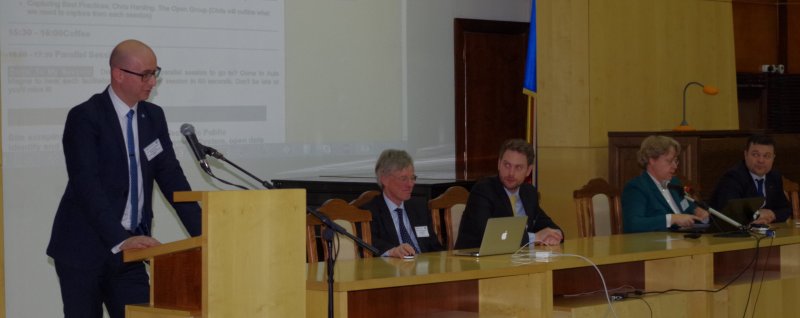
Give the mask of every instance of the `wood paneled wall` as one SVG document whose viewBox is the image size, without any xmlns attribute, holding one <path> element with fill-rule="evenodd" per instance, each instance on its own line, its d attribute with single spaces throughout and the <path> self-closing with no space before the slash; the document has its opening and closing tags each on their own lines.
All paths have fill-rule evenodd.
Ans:
<svg viewBox="0 0 800 318">
<path fill-rule="evenodd" d="M 539 184 L 543 207 L 565 230 L 567 237 L 577 237 L 575 209 L 571 194 L 590 179 L 596 177 L 608 178 L 607 131 L 670 130 L 680 123 L 683 87 L 689 80 L 719 86 L 721 94 L 714 96 L 703 95 L 700 89 L 690 90 L 687 97 L 687 120 L 698 130 L 735 129 L 739 126 L 736 102 L 735 62 L 731 2 L 692 0 L 657 1 L 623 0 L 539 0 L 538 5 L 539 53 L 538 131 L 539 155 Z"/>
<path fill-rule="evenodd" d="M 776 0 L 757 0 L 748 2 L 736 2 L 732 4 L 736 54 L 736 69 L 740 72 L 757 73 L 761 72 L 760 65 L 765 64 L 779 64 L 779 36 L 778 11 L 775 5 Z"/>
<path fill-rule="evenodd" d="M 800 21 L 800 0 L 733 0 L 732 4 L 735 40 L 736 44 L 736 68 L 738 72 L 749 73 L 761 73 L 761 65 L 784 64 L 786 74 L 800 74 Z"/>
<path fill-rule="evenodd" d="M 800 1 L 794 1 L 792 5 L 787 6 L 786 10 L 787 10 L 787 62 L 786 60 L 787 73 L 796 74 L 800 74 Z"/>
</svg>

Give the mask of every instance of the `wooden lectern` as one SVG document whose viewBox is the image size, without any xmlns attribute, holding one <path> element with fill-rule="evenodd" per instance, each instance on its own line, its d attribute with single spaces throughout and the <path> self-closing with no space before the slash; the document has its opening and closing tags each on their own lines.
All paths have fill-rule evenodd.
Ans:
<svg viewBox="0 0 800 318">
<path fill-rule="evenodd" d="M 175 202 L 198 201 L 202 208 L 202 235 L 142 250 L 124 251 L 124 262 L 148 260 L 150 264 L 150 303 L 126 306 L 126 318 L 195 317 L 211 318 L 220 317 L 304 317 L 306 285 L 304 236 L 306 213 L 305 190 L 299 189 L 282 190 L 213 191 L 207 192 L 183 192 L 175 194 Z"/>
</svg>

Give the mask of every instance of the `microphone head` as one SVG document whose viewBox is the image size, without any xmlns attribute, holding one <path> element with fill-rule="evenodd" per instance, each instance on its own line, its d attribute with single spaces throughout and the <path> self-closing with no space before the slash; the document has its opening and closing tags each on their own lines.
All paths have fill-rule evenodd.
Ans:
<svg viewBox="0 0 800 318">
<path fill-rule="evenodd" d="M 185 123 L 181 125 L 180 130 L 182 134 L 186 136 L 186 135 L 195 134 L 195 131 L 194 126 L 188 123 Z"/>
</svg>

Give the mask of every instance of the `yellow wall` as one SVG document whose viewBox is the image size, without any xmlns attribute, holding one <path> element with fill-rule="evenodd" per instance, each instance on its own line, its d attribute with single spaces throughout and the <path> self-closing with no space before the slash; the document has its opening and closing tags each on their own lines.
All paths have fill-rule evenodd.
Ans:
<svg viewBox="0 0 800 318">
<path fill-rule="evenodd" d="M 704 95 L 699 87 L 690 87 L 687 96 L 687 121 L 698 130 L 738 129 L 738 122 L 731 4 L 727 2 L 691 0 L 652 1 L 632 0 L 538 0 L 538 13 L 539 87 L 537 99 L 539 182 L 543 207 L 566 232 L 567 237 L 575 237 L 577 232 L 572 192 L 594 177 L 608 178 L 607 131 L 650 131 L 669 130 L 680 124 L 684 84 L 692 80 L 720 87 L 720 94 L 713 96 Z"/>
</svg>

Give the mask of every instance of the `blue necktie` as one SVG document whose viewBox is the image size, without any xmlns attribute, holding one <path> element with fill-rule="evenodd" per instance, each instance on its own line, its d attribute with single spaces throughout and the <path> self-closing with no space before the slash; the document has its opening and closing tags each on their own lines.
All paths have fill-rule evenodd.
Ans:
<svg viewBox="0 0 800 318">
<path fill-rule="evenodd" d="M 130 230 L 134 231 L 137 229 L 139 221 L 138 219 L 139 215 L 138 202 L 138 165 L 136 157 L 136 151 L 133 128 L 133 118 L 135 115 L 135 110 L 130 110 L 127 115 L 127 145 L 129 164 L 130 195 L 131 209 L 131 219 Z"/>
<path fill-rule="evenodd" d="M 760 196 L 765 197 L 764 188 L 764 179 L 762 178 L 758 178 L 757 180 L 756 178 L 757 186 L 757 191 Z"/>
<path fill-rule="evenodd" d="M 410 245 L 414 248 L 417 253 L 419 253 L 419 251 L 413 242 L 408 231 L 407 230 L 404 223 L 403 213 L 403 209 L 398 207 L 394 210 L 397 212 L 399 229 L 401 237 L 400 236 L 401 243 L 406 243 Z"/>
</svg>

